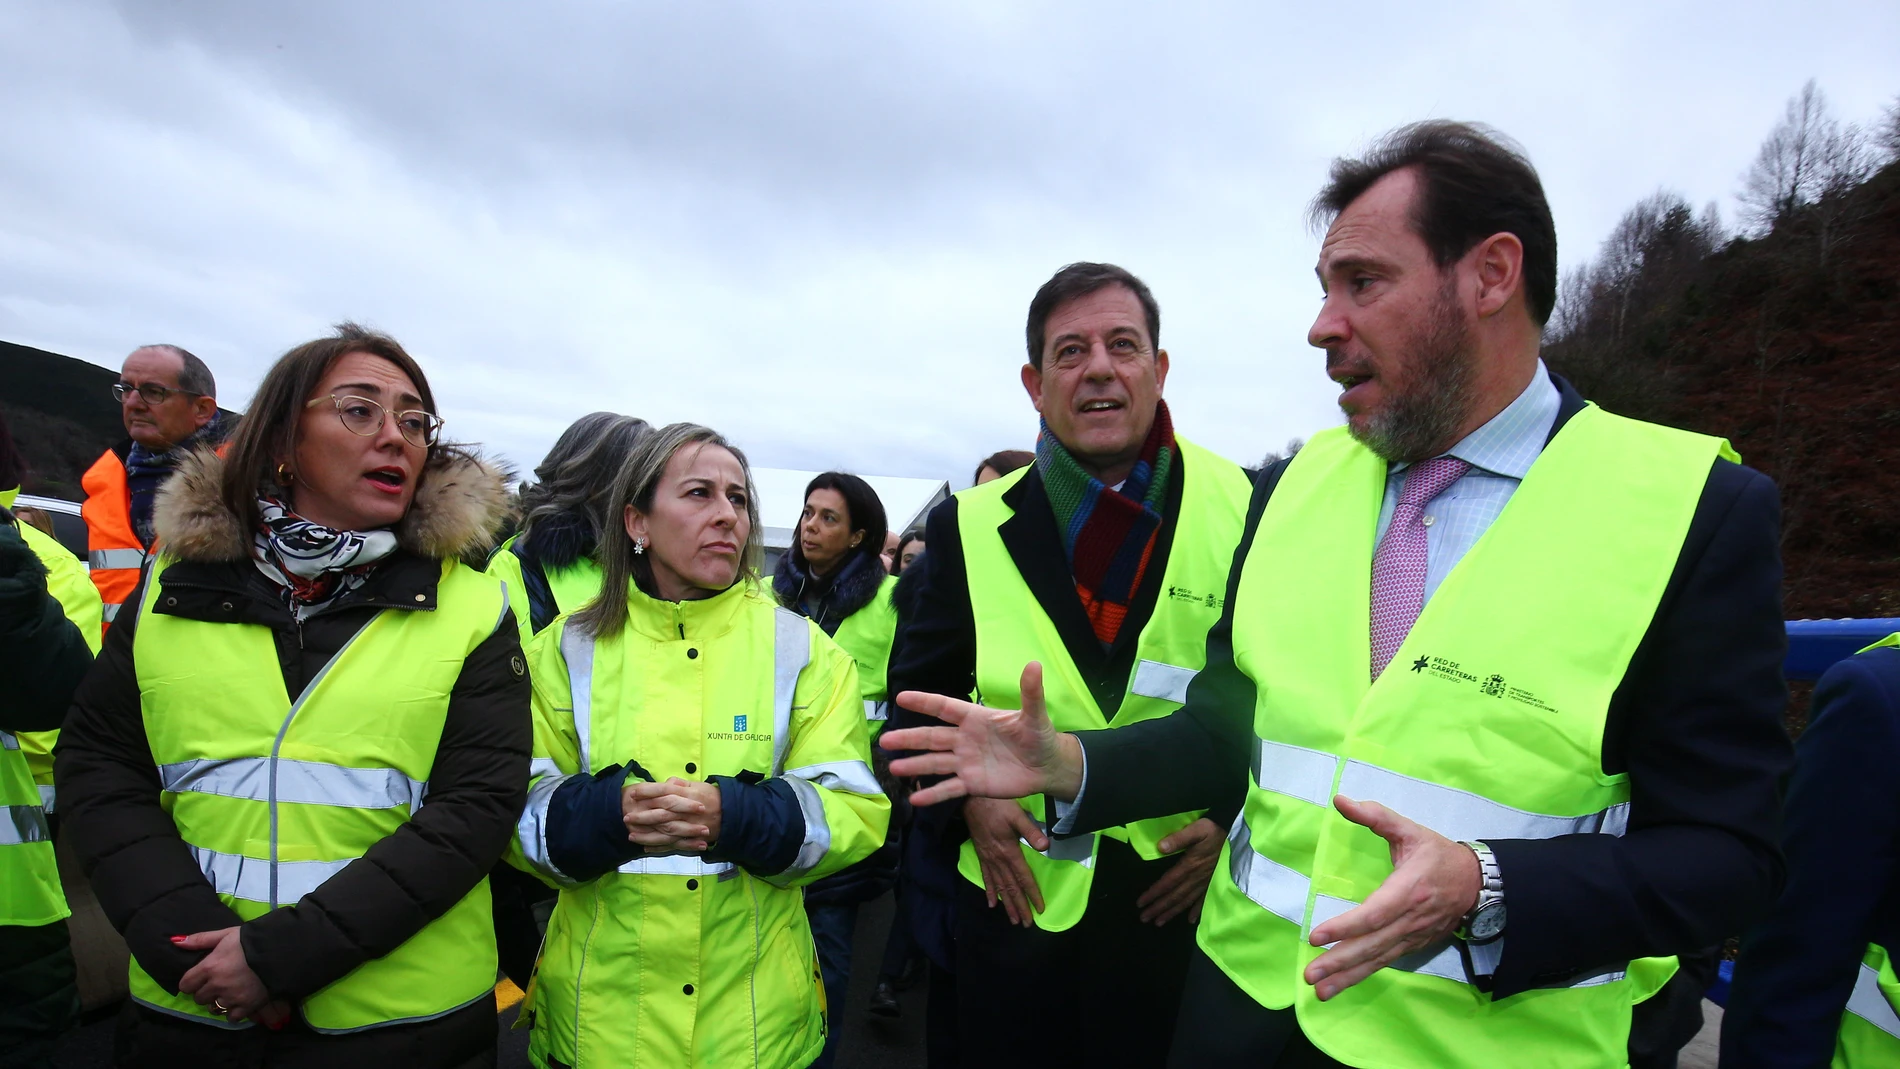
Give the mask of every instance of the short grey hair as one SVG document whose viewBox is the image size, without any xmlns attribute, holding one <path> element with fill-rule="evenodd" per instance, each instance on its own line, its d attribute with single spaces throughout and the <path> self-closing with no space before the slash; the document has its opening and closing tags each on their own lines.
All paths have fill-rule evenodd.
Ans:
<svg viewBox="0 0 1900 1069">
<path fill-rule="evenodd" d="M 617 413 L 603 411 L 586 414 L 567 428 L 533 472 L 537 481 L 520 487 L 520 507 L 523 517 L 517 535 L 524 542 L 535 526 L 563 515 L 575 515 L 587 520 L 595 546 L 618 524 L 611 499 L 616 479 L 638 442 L 653 429 L 647 421 Z"/>
<path fill-rule="evenodd" d="M 738 581 L 757 583 L 763 560 L 763 533 L 751 471 L 745 454 L 712 428 L 681 421 L 647 433 L 631 452 L 615 481 L 610 500 L 616 517 L 629 505 L 649 513 L 668 464 L 679 451 L 690 446 L 715 446 L 725 449 L 738 461 L 745 479 L 748 532 L 742 551 Z M 654 592 L 650 560 L 634 553 L 632 541 L 622 530 L 618 537 L 603 537 L 595 552 L 604 572 L 600 594 L 574 617 L 573 623 L 598 638 L 615 636 L 625 628 L 628 617 L 627 588 L 630 580 L 651 596 Z"/>
<path fill-rule="evenodd" d="M 140 346 L 133 351 L 158 351 L 168 353 L 178 358 L 182 364 L 178 377 L 178 388 L 184 391 L 216 399 L 216 380 L 209 368 L 201 359 L 182 347 L 167 343 L 157 343 Z"/>
</svg>

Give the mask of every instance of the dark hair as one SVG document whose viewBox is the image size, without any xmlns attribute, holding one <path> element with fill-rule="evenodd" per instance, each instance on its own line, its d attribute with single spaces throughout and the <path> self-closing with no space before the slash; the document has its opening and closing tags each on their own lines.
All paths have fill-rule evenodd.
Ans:
<svg viewBox="0 0 1900 1069">
<path fill-rule="evenodd" d="M 876 558 L 881 556 L 888 529 L 886 513 L 879 498 L 871 486 L 859 476 L 832 471 L 818 474 L 807 485 L 801 505 L 817 490 L 828 489 L 839 493 L 844 498 L 850 530 L 863 530 L 866 534 L 857 546 L 848 551 Z M 794 561 L 801 570 L 808 570 L 800 538 L 794 537 L 790 551 Z"/>
<path fill-rule="evenodd" d="M 198 357 L 179 346 L 167 343 L 156 343 L 138 347 L 134 352 L 149 350 L 162 351 L 175 356 L 182 362 L 177 384 L 180 390 L 216 399 L 215 379 L 207 365 Z"/>
<path fill-rule="evenodd" d="M 973 485 L 984 468 L 989 468 L 1004 476 L 1034 463 L 1035 455 L 1033 451 L 1014 449 L 1005 449 L 992 454 L 981 461 L 973 473 L 972 479 Z"/>
<path fill-rule="evenodd" d="M 1160 312 L 1152 293 L 1140 279 L 1121 267 L 1106 263 L 1079 262 L 1066 265 L 1055 273 L 1035 294 L 1029 308 L 1026 329 L 1026 341 L 1030 365 L 1040 370 L 1042 363 L 1046 324 L 1051 314 L 1064 303 L 1096 292 L 1112 285 L 1123 285 L 1136 296 L 1143 310 L 1151 346 L 1159 347 Z"/>
<path fill-rule="evenodd" d="M 562 433 L 534 473 L 537 482 L 520 487 L 520 507 L 523 517 L 516 536 L 524 543 L 536 525 L 569 513 L 587 521 L 592 543 L 597 546 L 606 531 L 612 529 L 620 520 L 610 496 L 627 456 L 651 428 L 645 420 L 605 411 L 582 416 Z"/>
<path fill-rule="evenodd" d="M 900 574 L 902 569 L 901 561 L 904 550 L 910 543 L 924 540 L 925 535 L 922 528 L 912 528 L 904 533 L 901 537 L 893 555 L 893 566 L 899 569 Z"/>
<path fill-rule="evenodd" d="M 1557 284 L 1557 242 L 1552 215 L 1539 178 L 1521 146 L 1504 135 L 1483 125 L 1432 119 L 1401 127 L 1381 137 L 1362 158 L 1334 160 L 1328 182 L 1311 204 L 1310 217 L 1317 227 L 1325 227 L 1386 174 L 1415 167 L 1421 180 L 1413 211 L 1413 225 L 1441 269 L 1457 261 L 1479 243 L 1498 233 L 1512 233 L 1523 244 L 1525 289 L 1530 315 L 1540 327 L 1548 321 L 1555 303 Z"/>
<path fill-rule="evenodd" d="M 349 322 L 336 325 L 334 335 L 307 342 L 286 352 L 266 372 L 229 443 L 221 490 L 225 505 L 238 516 L 245 531 L 255 528 L 259 519 L 255 501 L 261 489 L 275 484 L 276 456 L 293 454 L 298 426 L 310 395 L 337 361 L 349 353 L 362 353 L 388 360 L 413 381 L 426 412 L 438 414 L 432 392 L 421 368 L 394 338 Z"/>
<path fill-rule="evenodd" d="M 4 413 L 0 413 L 0 491 L 10 490 L 20 487 L 23 483 L 26 466 L 10 433 Z"/>
</svg>

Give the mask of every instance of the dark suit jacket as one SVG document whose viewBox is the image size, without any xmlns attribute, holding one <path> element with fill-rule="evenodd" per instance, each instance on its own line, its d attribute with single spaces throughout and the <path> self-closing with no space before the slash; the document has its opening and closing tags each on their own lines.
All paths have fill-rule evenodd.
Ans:
<svg viewBox="0 0 1900 1069">
<path fill-rule="evenodd" d="M 1502 869 L 1509 919 L 1493 996 L 1500 998 L 1598 966 L 1637 957 L 1698 951 L 1741 931 L 1767 911 L 1782 881 L 1777 780 L 1791 763 L 1791 748 L 1780 721 L 1787 697 L 1781 671 L 1786 632 L 1781 615 L 1778 494 L 1771 480 L 1750 469 L 1719 459 L 1711 471 L 1658 610 L 1609 706 L 1602 749 L 1605 773 L 1629 773 L 1632 795 L 1628 831 L 1624 836 L 1579 835 L 1543 840 L 1489 840 Z M 1232 627 L 1239 573 L 1266 505 L 1285 467 L 1282 461 L 1259 479 L 1229 585 L 1225 615 L 1209 636 L 1207 665 L 1190 686 L 1185 707 L 1173 717 L 1112 730 L 1078 733 L 1087 756 L 1087 782 L 1075 826 L 1077 832 L 1117 825 L 1145 816 L 1209 806 L 1249 778 L 1255 686 L 1233 663 Z M 1553 375 L 1562 397 L 1554 432 L 1585 405 L 1570 384 Z"/>
<path fill-rule="evenodd" d="M 1113 646 L 1105 650 L 1093 630 L 1077 594 L 1051 506 L 1038 473 L 1033 467 L 1002 497 L 1015 514 L 998 529 L 1008 553 L 1063 640 L 1066 650 L 1112 725 L 1134 666 L 1138 635 L 1154 613 L 1174 536 L 1183 485 L 1183 464 L 1172 466 L 1164 519 L 1141 584 Z M 911 689 L 966 698 L 975 687 L 976 639 L 966 567 L 959 532 L 958 500 L 954 497 L 932 510 L 926 524 L 923 586 L 895 647 L 886 679 L 891 696 Z M 923 889 L 946 897 L 954 894 L 956 848 L 967 835 L 959 818 L 960 804 L 919 807 L 912 827 L 917 849 L 937 856 L 938 865 L 912 864 L 913 873 L 938 872 L 950 885 Z M 1196 804 L 1165 812 L 1205 808 L 1222 824 L 1230 823 L 1244 797 L 1244 782 L 1235 780 Z M 889 729 L 938 723 L 933 719 L 893 706 Z"/>
<path fill-rule="evenodd" d="M 1833 1052 L 1842 1012 L 1869 942 L 1900 952 L 1900 649 L 1882 647 L 1838 663 L 1823 676 L 1813 696 L 1814 717 L 1800 739 L 1786 806 L 1789 881 L 1771 916 L 1745 938 L 1722 1027 L 1722 1067 L 1826 1067 Z"/>
</svg>

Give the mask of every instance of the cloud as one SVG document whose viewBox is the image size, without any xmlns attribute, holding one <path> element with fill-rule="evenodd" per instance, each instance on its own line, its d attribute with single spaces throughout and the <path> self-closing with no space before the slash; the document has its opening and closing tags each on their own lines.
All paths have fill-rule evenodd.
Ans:
<svg viewBox="0 0 1900 1069">
<path fill-rule="evenodd" d="M 211 360 L 239 404 L 275 354 L 349 316 L 392 331 L 425 361 L 455 435 L 484 440 L 529 467 L 569 419 L 600 407 L 718 426 L 763 464 L 961 478 L 978 456 L 1031 437 L 1035 418 L 1017 384 L 1023 310 L 1036 286 L 1065 261 L 1109 258 L 1143 275 L 1161 300 L 1177 426 L 1242 462 L 1337 420 L 1318 354 L 1303 343 L 1317 295 L 1302 210 L 1332 157 L 1401 122 L 1431 114 L 1485 119 L 1523 140 L 1546 176 L 1568 262 L 1587 256 L 1624 207 L 1659 184 L 1724 201 L 1787 94 L 1816 73 L 1843 115 L 1863 116 L 1888 97 L 1900 16 L 1882 4 L 1809 5 L 1799 22 L 1747 5 L 1289 7 L 1247 4 L 691 5 L 623 2 L 250 5 L 27 1 L 0 10 L 0 204 L 0 336 L 110 363 L 140 341 L 176 340 Z"/>
</svg>

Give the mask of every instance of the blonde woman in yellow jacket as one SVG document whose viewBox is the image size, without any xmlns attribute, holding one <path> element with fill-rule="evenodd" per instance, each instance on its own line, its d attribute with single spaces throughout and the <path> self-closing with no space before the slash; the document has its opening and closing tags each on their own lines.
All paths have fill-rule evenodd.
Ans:
<svg viewBox="0 0 1900 1069">
<path fill-rule="evenodd" d="M 536 756 L 528 801 L 512 852 L 517 862 L 561 889 L 527 1008 L 532 1023 L 531 1060 L 539 1067 L 807 1066 L 822 1050 L 828 1025 L 800 887 L 870 854 L 884 839 L 890 808 L 873 775 L 855 663 L 810 621 L 778 608 L 756 580 L 760 531 L 745 457 L 709 428 L 677 423 L 652 434 L 635 449 L 614 490 L 625 532 L 600 546 L 605 591 L 626 591 L 556 620 L 536 637 L 530 655 L 535 692 Z"/>
</svg>

